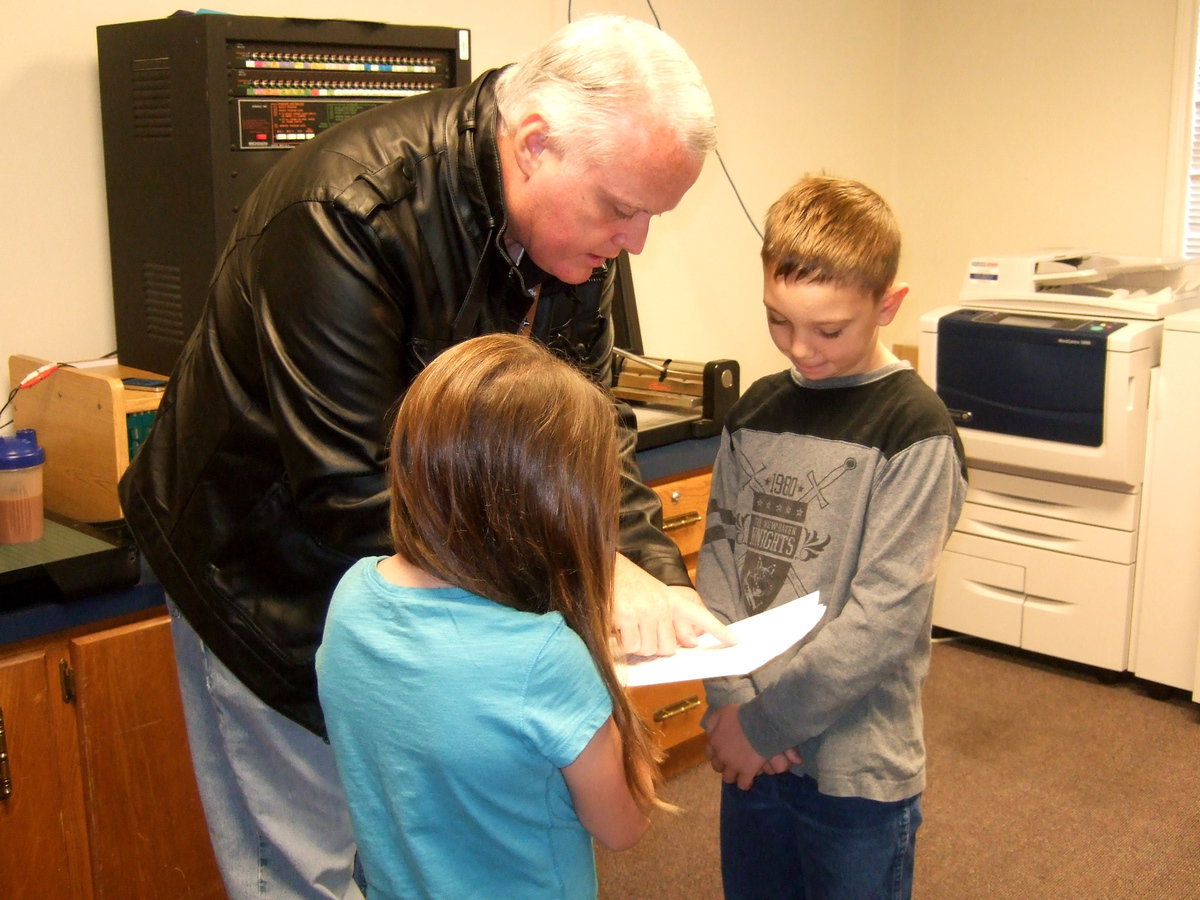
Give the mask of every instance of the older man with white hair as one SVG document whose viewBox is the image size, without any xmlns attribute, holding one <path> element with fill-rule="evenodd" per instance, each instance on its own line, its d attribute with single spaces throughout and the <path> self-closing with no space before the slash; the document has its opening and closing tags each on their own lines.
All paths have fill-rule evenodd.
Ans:
<svg viewBox="0 0 1200 900">
<path fill-rule="evenodd" d="M 712 103 L 694 65 L 675 41 L 646 23 L 602 15 L 568 25 L 514 66 L 485 73 L 468 86 L 423 94 L 361 113 L 283 157 L 243 207 L 215 273 L 206 310 L 174 373 L 153 430 L 120 485 L 127 521 L 169 598 L 193 758 L 217 857 L 232 899 L 271 892 L 294 897 L 355 897 L 353 838 L 317 699 L 313 661 L 333 586 L 355 559 L 390 552 L 385 474 L 389 414 L 419 371 L 442 350 L 477 334 L 524 331 L 605 384 L 611 376 L 613 271 L 607 264 L 622 251 L 641 252 L 652 217 L 673 209 L 696 180 L 716 137 Z M 674 544 L 662 534 L 659 501 L 641 482 L 634 459 L 635 423 L 622 407 L 622 516 L 616 597 L 619 638 L 627 652 L 668 653 L 703 631 L 730 636 L 699 602 Z"/>
</svg>

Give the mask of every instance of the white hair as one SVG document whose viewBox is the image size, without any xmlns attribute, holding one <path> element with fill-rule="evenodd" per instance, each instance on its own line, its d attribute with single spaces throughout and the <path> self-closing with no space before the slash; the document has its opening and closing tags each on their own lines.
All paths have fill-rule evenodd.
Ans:
<svg viewBox="0 0 1200 900">
<path fill-rule="evenodd" d="M 631 122 L 642 124 L 648 133 L 665 128 L 687 152 L 701 158 L 716 145 L 716 123 L 712 101 L 695 65 L 676 41 L 656 27 L 628 17 L 596 13 L 565 26 L 516 63 L 503 70 L 496 83 L 496 97 L 504 131 L 509 131 L 531 112 L 541 113 L 548 126 L 548 143 L 566 158 L 601 163 L 615 161 L 625 152 L 616 123 Z"/>
</svg>

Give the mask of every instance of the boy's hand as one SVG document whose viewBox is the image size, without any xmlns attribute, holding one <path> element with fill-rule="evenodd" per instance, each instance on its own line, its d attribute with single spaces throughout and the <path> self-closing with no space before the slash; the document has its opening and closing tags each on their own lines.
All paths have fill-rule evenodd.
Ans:
<svg viewBox="0 0 1200 900">
<path fill-rule="evenodd" d="M 741 790 L 749 790 L 755 777 L 763 771 L 769 761 L 773 766 L 779 757 L 773 757 L 770 761 L 756 752 L 747 739 L 742 729 L 739 716 L 740 704 L 732 704 L 710 711 L 707 722 L 708 734 L 708 755 L 712 768 L 721 775 L 724 782 L 728 784 L 736 783 Z"/>
<path fill-rule="evenodd" d="M 763 768 L 763 772 L 767 774 L 782 774 L 789 771 L 792 766 L 802 764 L 803 759 L 795 749 L 790 748 L 785 751 L 770 758 L 766 762 Z"/>
<path fill-rule="evenodd" d="M 620 649 L 623 653 L 648 657 L 672 655 L 681 646 L 694 646 L 699 634 L 710 633 L 725 645 L 736 643 L 736 637 L 709 612 L 693 589 L 682 586 L 666 586 L 637 566 L 625 556 L 617 554 L 614 589 L 614 620 Z"/>
</svg>

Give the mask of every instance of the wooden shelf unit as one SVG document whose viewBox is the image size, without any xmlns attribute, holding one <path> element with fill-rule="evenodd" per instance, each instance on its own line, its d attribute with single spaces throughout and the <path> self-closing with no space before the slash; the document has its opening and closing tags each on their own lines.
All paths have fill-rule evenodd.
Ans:
<svg viewBox="0 0 1200 900">
<path fill-rule="evenodd" d="M 162 392 L 127 389 L 121 380 L 128 377 L 161 378 L 165 376 L 119 364 L 115 359 L 64 366 L 39 383 L 19 391 L 15 399 L 13 417 L 17 428 L 35 428 L 39 443 L 45 449 L 44 504 L 47 510 L 80 522 L 107 522 L 123 518 L 116 490 L 119 479 L 129 464 L 129 415 L 157 411 Z M 30 373 L 51 362 L 31 356 L 15 355 L 9 357 L 10 384 L 14 387 Z"/>
</svg>

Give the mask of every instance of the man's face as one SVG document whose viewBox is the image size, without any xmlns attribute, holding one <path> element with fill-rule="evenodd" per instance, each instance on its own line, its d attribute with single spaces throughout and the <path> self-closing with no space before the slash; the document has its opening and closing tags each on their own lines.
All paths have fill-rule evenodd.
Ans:
<svg viewBox="0 0 1200 900">
<path fill-rule="evenodd" d="M 588 279 L 595 268 L 616 257 L 623 248 L 633 254 L 642 252 L 652 216 L 673 210 L 698 177 L 704 160 L 687 153 L 672 139 L 649 140 L 632 137 L 626 145 L 632 148 L 624 157 L 608 165 L 571 164 L 560 153 L 533 135 L 525 135 L 527 153 L 521 179 L 508 183 L 509 238 L 522 245 L 539 267 L 565 282 L 578 284 Z"/>
</svg>

